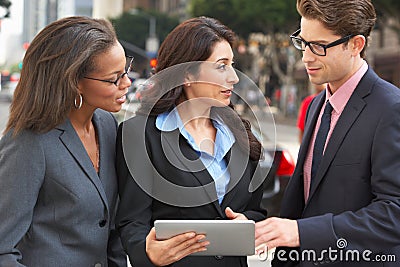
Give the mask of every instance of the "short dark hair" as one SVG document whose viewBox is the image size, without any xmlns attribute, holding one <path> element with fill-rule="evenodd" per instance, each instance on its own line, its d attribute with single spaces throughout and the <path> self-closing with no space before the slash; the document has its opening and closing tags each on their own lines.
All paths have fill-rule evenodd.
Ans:
<svg viewBox="0 0 400 267">
<path fill-rule="evenodd" d="M 366 39 L 366 44 L 364 48 L 360 53 L 361 57 L 365 58 L 365 50 L 368 45 L 368 39 L 376 21 L 376 12 L 371 0 L 344 0 L 346 1 L 338 0 L 297 0 L 297 9 L 299 14 L 304 18 L 317 20 L 334 33 L 343 37 L 351 34 L 354 35 L 363 35 Z"/>
</svg>

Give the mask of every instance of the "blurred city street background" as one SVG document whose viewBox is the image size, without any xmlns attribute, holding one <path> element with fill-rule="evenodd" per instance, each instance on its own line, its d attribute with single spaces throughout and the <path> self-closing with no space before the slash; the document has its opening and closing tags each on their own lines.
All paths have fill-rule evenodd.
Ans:
<svg viewBox="0 0 400 267">
<path fill-rule="evenodd" d="M 133 71 L 127 75 L 133 82 L 128 94 L 129 103 L 137 103 L 140 99 L 141 83 L 151 76 L 152 71 L 157 64 L 157 53 L 160 45 L 168 33 L 180 22 L 191 17 L 204 15 L 216 18 L 231 28 L 238 34 L 238 41 L 233 48 L 235 56 L 235 68 L 248 77 L 256 86 L 261 93 L 255 100 L 253 91 L 243 92 L 248 101 L 263 101 L 269 104 L 275 123 L 277 144 L 283 151 L 288 151 L 295 163 L 299 146 L 298 133 L 296 126 L 297 113 L 303 99 L 314 92 L 301 59 L 301 53 L 291 45 L 289 36 L 299 28 L 299 16 L 296 11 L 295 0 L 221 0 L 215 1 L 193 0 L 0 0 L 0 138 L 6 125 L 12 96 L 19 79 L 24 55 L 35 35 L 48 24 L 60 18 L 73 15 L 82 15 L 92 17 L 109 19 L 115 27 L 119 40 L 127 54 L 135 57 Z M 380 0 L 373 2 L 377 9 L 378 18 L 376 27 L 372 33 L 367 53 L 367 61 L 377 74 L 400 88 L 400 0 Z M 263 262 L 254 257 L 249 257 L 250 267 L 268 266 L 269 260 Z M 125 106 L 123 111 L 116 115 L 120 122 L 124 117 L 123 112 L 130 112 L 133 106 Z M 283 187 L 277 189 L 282 194 Z"/>
<path fill-rule="evenodd" d="M 0 100 L 0 128 L 2 133 L 6 125 L 8 117 L 9 109 L 9 103 L 1 99 Z M 2 135 L 1 133 L 0 136 Z"/>
</svg>

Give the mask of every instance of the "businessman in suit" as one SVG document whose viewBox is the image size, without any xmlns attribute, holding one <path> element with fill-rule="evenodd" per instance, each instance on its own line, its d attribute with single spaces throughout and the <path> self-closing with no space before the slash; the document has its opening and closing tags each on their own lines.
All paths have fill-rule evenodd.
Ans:
<svg viewBox="0 0 400 267">
<path fill-rule="evenodd" d="M 327 89 L 318 95 L 311 104 L 308 112 L 303 141 L 300 148 L 296 169 L 286 189 L 281 208 L 281 218 L 268 219 L 256 224 L 256 245 L 266 248 L 278 247 L 276 251 L 273 266 L 398 266 L 399 263 L 378 261 L 379 256 L 393 255 L 400 262 L 400 230 L 399 226 L 400 200 L 400 90 L 395 86 L 379 78 L 363 59 L 369 35 L 375 21 L 375 10 L 370 0 L 351 0 L 347 1 L 325 0 L 297 0 L 297 8 L 301 16 L 301 28 L 290 37 L 296 48 L 303 51 L 303 60 L 311 82 L 318 84 L 328 83 Z M 358 253 L 359 259 L 350 257 L 347 252 Z"/>
<path fill-rule="evenodd" d="M 117 122 L 111 113 L 120 110 L 127 90 L 131 83 L 127 76 L 125 52 L 118 41 L 111 23 L 105 20 L 82 17 L 67 17 L 49 24 L 35 37 L 26 53 L 19 83 L 16 89 L 5 134 L 0 141 L 0 266 L 64 267 L 122 267 L 127 265 L 126 258 L 115 224 L 115 217 L 118 201 L 118 187 L 115 166 L 115 144 L 117 129 Z M 109 80 L 97 80 L 103 76 Z"/>
</svg>

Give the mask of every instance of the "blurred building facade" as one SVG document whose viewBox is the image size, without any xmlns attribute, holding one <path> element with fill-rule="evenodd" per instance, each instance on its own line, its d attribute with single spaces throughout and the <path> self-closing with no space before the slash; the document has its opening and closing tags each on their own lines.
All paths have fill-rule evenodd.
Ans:
<svg viewBox="0 0 400 267">
<path fill-rule="evenodd" d="M 367 58 L 379 76 L 388 81 L 400 87 L 400 35 L 392 28 L 390 19 L 387 24 L 381 26 L 371 33 L 371 43 L 367 50 Z"/>
<path fill-rule="evenodd" d="M 24 0 L 23 9 L 23 42 L 30 42 L 38 32 L 50 23 L 58 19 L 66 16 L 77 15 L 92 16 L 93 7 L 92 0 Z"/>
<path fill-rule="evenodd" d="M 123 11 L 123 8 L 124 0 L 111 0 L 113 1 L 107 0 L 93 0 L 93 12 L 91 15 L 96 18 L 110 18 L 119 16 Z"/>
<path fill-rule="evenodd" d="M 0 67 L 18 64 L 22 60 L 25 50 L 36 34 L 48 24 L 62 17 L 73 15 L 79 15 L 92 16 L 93 10 L 93 0 L 11 0 L 12 4 L 10 8 L 10 17 L 2 20 L 2 30 L 0 33 Z"/>
<path fill-rule="evenodd" d="M 24 50 L 22 46 L 23 42 L 22 40 L 23 28 L 23 0 L 13 0 L 9 10 L 10 12 L 10 16 L 1 20 L 0 43 L 0 67 L 5 65 L 12 64 L 17 62 L 22 58 Z"/>
<path fill-rule="evenodd" d="M 170 15 L 179 17 L 180 21 L 188 18 L 188 8 L 191 0 L 124 0 L 123 9 L 124 11 L 128 11 L 131 9 L 141 8 L 140 9 L 152 10 Z"/>
</svg>

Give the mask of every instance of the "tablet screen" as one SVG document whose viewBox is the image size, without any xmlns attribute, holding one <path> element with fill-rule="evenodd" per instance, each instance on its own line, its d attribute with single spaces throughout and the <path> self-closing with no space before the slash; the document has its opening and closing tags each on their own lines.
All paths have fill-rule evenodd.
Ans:
<svg viewBox="0 0 400 267">
<path fill-rule="evenodd" d="M 224 256 L 242 256 L 253 255 L 255 252 L 255 223 L 251 220 L 155 220 L 156 239 L 160 240 L 164 240 L 182 233 L 191 232 L 195 232 L 199 234 L 205 234 L 207 239 L 210 243 L 207 247 L 208 250 L 192 254 L 191 256 L 219 255 Z"/>
</svg>

